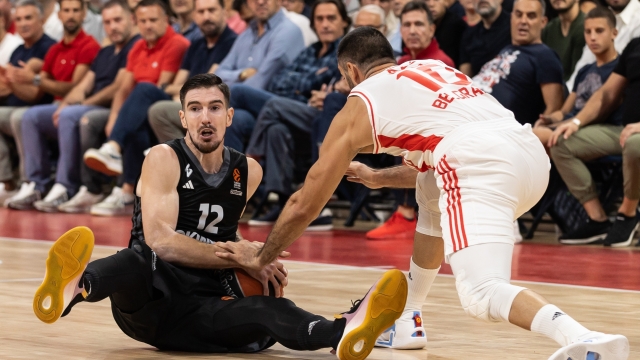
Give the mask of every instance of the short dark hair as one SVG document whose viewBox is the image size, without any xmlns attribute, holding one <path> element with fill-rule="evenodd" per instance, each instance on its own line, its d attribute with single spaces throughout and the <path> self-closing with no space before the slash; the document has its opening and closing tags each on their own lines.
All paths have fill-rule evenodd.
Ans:
<svg viewBox="0 0 640 360">
<path fill-rule="evenodd" d="M 197 89 L 203 88 L 207 89 L 209 88 L 216 87 L 224 94 L 225 105 L 228 109 L 230 100 L 230 91 L 228 85 L 224 83 L 220 77 L 214 74 L 206 73 L 202 74 L 196 75 L 190 78 L 185 82 L 180 91 L 180 100 L 183 110 L 185 106 L 184 102 L 187 93 L 192 90 Z"/>
<path fill-rule="evenodd" d="M 542 16 L 546 16 L 546 1 L 544 0 L 533 0 L 535 1 L 539 3 L 540 3 L 542 12 Z M 514 4 L 519 1 L 522 1 L 520 0 L 515 0 L 514 3 Z"/>
<path fill-rule="evenodd" d="M 342 20 L 346 22 L 346 26 L 344 29 L 344 33 L 346 34 L 351 24 L 352 20 L 348 15 L 346 8 L 343 1 L 339 0 L 316 0 L 312 6 L 311 13 L 310 26 L 313 31 L 315 31 L 314 22 L 316 8 L 321 4 L 334 4 L 337 8 Z"/>
<path fill-rule="evenodd" d="M 167 16 L 170 16 L 171 12 L 166 2 L 162 0 L 143 0 L 137 4 L 134 9 L 134 13 L 140 8 L 142 7 L 159 6 Z"/>
<path fill-rule="evenodd" d="M 118 6 L 122 7 L 122 8 L 125 12 L 132 13 L 132 9 L 131 9 L 126 1 L 120 0 L 108 0 L 103 6 L 101 10 L 102 11 L 106 9 Z"/>
<path fill-rule="evenodd" d="M 384 35 L 378 30 L 372 27 L 365 26 L 353 30 L 344 37 L 340 43 L 338 49 L 338 64 L 344 68 L 346 67 L 346 63 L 350 62 L 356 65 L 360 70 L 365 72 L 371 68 L 386 63 L 395 63 L 395 60 L 392 47 Z"/>
<path fill-rule="evenodd" d="M 61 5 L 63 1 L 78 1 L 80 2 L 82 6 L 81 6 L 84 10 L 86 7 L 87 6 L 85 1 L 83 0 L 58 0 L 59 5 Z"/>
<path fill-rule="evenodd" d="M 400 17 L 400 22 L 402 22 L 402 16 L 407 13 L 413 11 L 421 11 L 426 13 L 427 19 L 430 25 L 433 25 L 434 23 L 433 15 L 431 13 L 429 9 L 424 1 L 414 1 L 416 0 L 406 3 L 401 12 Z"/>
<path fill-rule="evenodd" d="M 597 6 L 587 13 L 584 20 L 590 19 L 605 18 L 607 22 L 611 28 L 616 28 L 616 19 L 614 13 L 608 8 L 601 6 Z"/>
</svg>

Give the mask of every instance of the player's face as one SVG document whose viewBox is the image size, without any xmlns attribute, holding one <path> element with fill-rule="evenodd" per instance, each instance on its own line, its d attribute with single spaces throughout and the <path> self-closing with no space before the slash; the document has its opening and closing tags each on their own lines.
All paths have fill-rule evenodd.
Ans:
<svg viewBox="0 0 640 360">
<path fill-rule="evenodd" d="M 428 22 L 427 14 L 423 11 L 411 11 L 404 14 L 401 19 L 401 35 L 404 42 L 408 49 L 413 52 L 419 52 L 425 49 L 431 43 L 436 27 Z"/>
<path fill-rule="evenodd" d="M 220 6 L 220 2 L 217 0 L 196 0 L 195 5 L 194 20 L 205 36 L 209 38 L 214 38 L 220 35 L 224 29 L 226 24 L 225 14 L 225 10 Z"/>
<path fill-rule="evenodd" d="M 152 5 L 150 6 L 146 6 L 140 7 L 136 10 L 135 15 L 138 27 L 144 40 L 151 44 L 155 44 L 155 42 L 165 34 L 168 24 L 168 17 L 160 6 L 156 5 Z"/>
<path fill-rule="evenodd" d="M 39 11 L 35 6 L 28 5 L 26 6 L 21 6 L 16 9 L 15 16 L 15 20 L 17 32 L 23 39 L 32 39 L 42 34 L 44 21 Z"/>
<path fill-rule="evenodd" d="M 231 125 L 234 109 L 226 107 L 224 95 L 216 86 L 209 88 L 199 88 L 188 91 L 184 98 L 185 107 L 180 112 L 181 121 L 183 126 L 187 131 L 187 140 L 191 142 L 201 153 L 206 154 L 215 151 L 222 144 L 227 127 Z"/>
<path fill-rule="evenodd" d="M 596 55 L 602 54 L 608 51 L 614 44 L 614 40 L 617 34 L 617 30 L 611 27 L 605 18 L 594 18 L 592 19 L 586 19 L 584 25 L 584 34 L 586 43 L 590 50 Z"/>
<path fill-rule="evenodd" d="M 69 34 L 76 34 L 80 29 L 83 23 L 86 12 L 83 2 L 75 0 L 67 0 L 60 3 L 60 9 L 58 13 L 58 16 L 63 25 L 65 32 Z"/>
<path fill-rule="evenodd" d="M 129 12 L 125 11 L 120 5 L 108 7 L 102 11 L 103 25 L 107 36 L 113 44 L 121 45 L 130 38 L 133 27 L 133 15 Z"/>
<path fill-rule="evenodd" d="M 314 29 L 320 41 L 325 44 L 332 43 L 344 35 L 344 30 L 347 24 L 342 18 L 335 4 L 327 3 L 317 5 L 317 6 L 314 12 Z"/>
<path fill-rule="evenodd" d="M 542 28 L 547 24 L 547 19 L 542 14 L 542 7 L 539 1 L 535 0 L 519 0 L 514 3 L 513 11 L 511 17 L 511 34 L 513 45 L 527 45 L 535 43 L 541 43 L 541 36 Z"/>
</svg>

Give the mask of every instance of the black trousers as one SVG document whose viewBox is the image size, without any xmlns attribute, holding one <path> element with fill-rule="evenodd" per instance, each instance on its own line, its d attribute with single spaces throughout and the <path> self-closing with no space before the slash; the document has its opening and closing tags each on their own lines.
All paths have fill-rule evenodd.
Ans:
<svg viewBox="0 0 640 360">
<path fill-rule="evenodd" d="M 327 347 L 336 347 L 344 328 L 344 320 L 330 321 L 299 308 L 290 299 L 258 296 L 235 299 L 224 296 L 206 296 L 194 290 L 193 286 L 185 288 L 172 284 L 173 279 L 158 272 L 168 265 L 158 258 L 151 263 L 133 249 L 124 249 L 116 254 L 90 263 L 84 273 L 84 283 L 89 292 L 86 301 L 95 302 L 110 297 L 115 320 L 123 331 L 133 338 L 164 350 L 207 352 L 256 352 L 267 348 L 277 342 L 293 350 L 314 350 Z"/>
</svg>

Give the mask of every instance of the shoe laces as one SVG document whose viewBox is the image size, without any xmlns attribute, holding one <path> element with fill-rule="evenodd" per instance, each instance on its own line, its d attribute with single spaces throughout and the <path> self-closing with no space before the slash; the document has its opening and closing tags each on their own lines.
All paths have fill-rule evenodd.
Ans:
<svg viewBox="0 0 640 360">
<path fill-rule="evenodd" d="M 345 314 L 351 314 L 357 310 L 360 305 L 362 301 L 362 299 L 358 299 L 354 301 L 353 300 L 351 301 L 352 305 L 352 306 L 349 311 L 342 313 Z"/>
</svg>

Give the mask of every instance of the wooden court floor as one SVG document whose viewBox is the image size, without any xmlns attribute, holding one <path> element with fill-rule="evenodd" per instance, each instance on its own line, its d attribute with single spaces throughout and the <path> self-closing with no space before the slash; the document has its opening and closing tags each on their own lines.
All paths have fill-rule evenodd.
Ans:
<svg viewBox="0 0 640 360">
<path fill-rule="evenodd" d="M 258 354 L 225 354 L 219 355 L 160 352 L 145 344 L 134 341 L 122 333 L 112 319 L 108 300 L 92 304 L 85 303 L 77 305 L 70 315 L 51 325 L 41 323 L 32 312 L 32 297 L 44 274 L 44 263 L 50 243 L 41 241 L 18 241 L 0 238 L 0 359 L 272 359 L 335 359 L 328 351 L 304 352 L 291 351 L 279 345 Z M 395 351 L 375 348 L 369 359 L 427 359 L 431 360 L 460 359 L 547 359 L 557 348 L 554 342 L 542 336 L 519 329 L 507 324 L 487 324 L 468 318 L 460 308 L 453 280 L 450 276 L 439 275 L 423 308 L 425 325 L 429 341 L 427 349 L 418 351 Z M 627 335 L 631 343 L 631 359 L 640 359 L 640 291 L 633 291 L 567 286 L 552 284 L 513 282 L 539 292 L 589 328 L 600 331 Z M 290 283 L 285 295 L 306 310 L 329 317 L 350 307 L 350 301 L 361 297 L 382 272 L 379 268 L 349 266 L 288 261 L 286 265 L 290 270 Z M 94 252 L 94 259 L 114 254 L 117 248 L 98 246 Z"/>
</svg>

